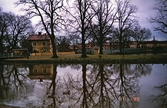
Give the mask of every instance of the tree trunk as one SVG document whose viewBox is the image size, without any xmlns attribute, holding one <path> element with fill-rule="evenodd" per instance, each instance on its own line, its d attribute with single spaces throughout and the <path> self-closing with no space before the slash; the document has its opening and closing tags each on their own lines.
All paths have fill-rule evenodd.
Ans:
<svg viewBox="0 0 167 108">
<path fill-rule="evenodd" d="M 81 57 L 84 57 L 82 58 L 87 57 L 86 50 L 85 45 L 86 47 L 85 42 L 86 41 L 82 40 L 82 53 Z"/>
<path fill-rule="evenodd" d="M 52 51 L 53 55 L 52 58 L 58 58 L 56 50 L 56 41 L 54 36 L 50 37 L 51 39 L 52 47 Z"/>
<path fill-rule="evenodd" d="M 87 57 L 86 51 L 85 38 L 85 31 L 84 24 L 81 25 L 83 25 L 82 30 L 82 53 L 81 57 L 85 58 L 86 57 Z M 83 21 L 83 23 L 84 23 L 84 22 Z"/>
<path fill-rule="evenodd" d="M 102 27 L 100 24 L 100 38 L 99 43 L 100 41 L 99 45 L 100 43 L 100 50 L 99 54 L 103 54 L 103 38 L 104 40 L 103 35 L 102 30 L 103 32 Z"/>
<path fill-rule="evenodd" d="M 100 50 L 99 54 L 103 54 L 103 44 L 104 43 L 100 42 Z"/>
<path fill-rule="evenodd" d="M 52 58 L 58 58 L 56 51 L 57 50 L 56 47 L 56 38 L 54 32 L 54 24 L 53 20 L 54 22 L 54 17 L 53 4 L 52 3 L 54 2 L 51 2 L 51 11 L 50 15 L 51 13 L 50 20 L 50 28 L 51 32 L 50 36 L 52 44 L 53 52 L 52 50 L 53 54 Z M 48 30 L 47 28 L 46 31 Z M 49 34 L 49 31 L 48 32 Z"/>
<path fill-rule="evenodd" d="M 122 38 L 120 38 L 120 45 L 119 46 L 120 54 L 122 54 Z"/>
</svg>

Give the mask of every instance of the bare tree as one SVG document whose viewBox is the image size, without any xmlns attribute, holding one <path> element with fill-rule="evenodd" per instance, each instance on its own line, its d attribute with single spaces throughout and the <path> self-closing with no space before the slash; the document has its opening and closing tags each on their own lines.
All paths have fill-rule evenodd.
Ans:
<svg viewBox="0 0 167 108">
<path fill-rule="evenodd" d="M 151 17 L 150 20 L 151 23 L 155 23 L 157 25 L 153 28 L 157 31 L 159 31 L 163 33 L 167 34 L 167 1 L 165 0 L 157 0 L 157 2 L 154 9 L 157 10 L 157 15 L 155 17 Z"/>
<path fill-rule="evenodd" d="M 110 0 L 95 0 L 92 6 L 93 13 L 95 14 L 94 18 L 91 20 L 93 20 L 92 23 L 93 23 L 91 28 L 92 28 L 93 35 L 97 41 L 100 47 L 100 54 L 103 54 L 103 43 L 107 42 L 106 41 L 106 37 L 111 33 L 113 28 L 113 24 L 115 20 L 116 12 L 114 12 L 114 8 L 113 5 L 112 5 Z"/>
<path fill-rule="evenodd" d="M 78 34 L 76 33 L 72 33 L 68 36 L 70 36 L 70 41 L 73 47 L 74 51 L 78 50 L 77 49 L 77 46 L 79 43 L 80 38 Z"/>
<path fill-rule="evenodd" d="M 20 16 L 12 14 L 13 13 L 7 13 L 9 14 L 7 19 L 4 19 L 8 21 L 8 25 L 9 25 L 7 29 L 7 33 L 5 38 L 6 42 L 10 47 L 11 49 L 18 48 L 19 48 L 19 42 L 20 44 L 22 40 L 26 38 L 25 37 L 31 34 L 32 32 L 33 34 L 33 28 L 31 22 L 28 18 L 24 16 Z"/>
<path fill-rule="evenodd" d="M 30 34 L 31 33 L 33 33 L 33 28 L 31 22 L 26 16 L 22 16 L 16 15 L 12 13 L 8 13 L 2 12 L 0 14 L 0 40 L 1 46 L 0 44 L 1 53 L 3 53 L 4 49 L 5 46 L 9 46 L 9 50 L 15 48 L 19 48 L 20 46 L 21 41 L 26 38 L 26 36 Z"/>
<path fill-rule="evenodd" d="M 58 57 L 56 51 L 56 37 L 55 33 L 58 28 L 61 27 L 63 19 L 61 15 L 60 15 L 62 7 L 63 7 L 63 0 L 43 0 L 45 1 L 37 0 L 28 0 L 30 1 L 24 0 L 20 0 L 15 4 L 21 5 L 19 4 L 25 5 L 23 9 L 23 10 L 27 12 L 27 16 L 28 15 L 31 17 L 29 18 L 36 17 L 40 17 L 40 24 L 41 22 L 46 32 L 49 36 L 51 40 L 53 51 L 53 56 L 52 56 L 53 58 Z"/>
<path fill-rule="evenodd" d="M 152 36 L 150 29 L 144 28 L 142 28 L 142 27 L 138 25 L 136 26 L 135 27 L 133 30 L 132 36 L 133 38 L 137 43 L 137 48 L 139 48 L 140 47 L 140 43 L 151 38 L 151 34 Z"/>
<path fill-rule="evenodd" d="M 8 25 L 8 24 L 5 19 L 6 19 L 7 15 L 7 13 L 1 11 L 1 8 L 0 10 L 0 54 L 2 54 L 4 50 L 4 40 L 6 33 Z"/>
<path fill-rule="evenodd" d="M 120 45 L 120 53 L 122 53 L 122 51 L 124 44 L 124 39 L 127 35 L 128 36 L 126 31 L 131 28 L 136 21 L 137 20 L 132 19 L 137 10 L 136 6 L 131 5 L 129 0 L 116 0 L 117 12 L 117 16 L 116 14 L 117 20 L 117 27 L 118 27 L 115 31 L 117 32 L 115 33 L 118 40 L 120 44 L 119 47 Z"/>
<path fill-rule="evenodd" d="M 66 9 L 67 12 L 71 15 L 74 20 L 69 19 L 71 20 L 69 20 L 71 24 L 70 23 L 70 27 L 75 28 L 73 29 L 77 31 L 80 32 L 81 36 L 82 46 L 82 53 L 81 57 L 87 57 L 86 51 L 86 47 L 85 42 L 89 36 L 90 34 L 89 30 L 88 30 L 90 27 L 90 20 L 92 17 L 89 10 L 90 10 L 91 5 L 91 1 L 89 0 L 75 0 L 74 3 L 75 7 L 73 7 L 71 11 L 74 11 L 75 9 L 75 13 L 69 11 L 69 9 Z"/>
</svg>

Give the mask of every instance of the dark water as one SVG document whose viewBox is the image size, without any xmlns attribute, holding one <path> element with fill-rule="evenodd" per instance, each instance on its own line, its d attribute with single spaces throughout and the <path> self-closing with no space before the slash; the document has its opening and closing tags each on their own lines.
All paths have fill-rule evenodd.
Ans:
<svg viewBox="0 0 167 108">
<path fill-rule="evenodd" d="M 0 104 L 4 104 L 12 106 L 18 106 L 22 108 L 166 108 L 167 104 L 167 64 L 75 64 L 71 65 L 47 64 L 32 64 L 28 65 L 20 64 L 0 64 Z"/>
</svg>

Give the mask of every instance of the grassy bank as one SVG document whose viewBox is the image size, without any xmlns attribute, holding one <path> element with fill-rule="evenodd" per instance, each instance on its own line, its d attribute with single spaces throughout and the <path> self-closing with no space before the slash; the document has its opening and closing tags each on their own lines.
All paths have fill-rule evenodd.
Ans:
<svg viewBox="0 0 167 108">
<path fill-rule="evenodd" d="M 72 54 L 70 55 L 59 55 L 58 54 L 59 58 L 51 58 L 51 56 L 45 56 L 47 55 L 39 56 L 30 56 L 30 58 L 29 59 L 25 58 L 21 58 L 5 59 L 1 61 L 4 62 L 11 62 L 9 63 L 17 62 L 34 63 L 118 63 L 122 62 L 133 63 L 167 63 L 167 55 L 123 55 L 108 55 L 104 54 L 99 56 L 100 55 L 88 55 L 88 57 L 82 59 L 80 54 Z"/>
</svg>

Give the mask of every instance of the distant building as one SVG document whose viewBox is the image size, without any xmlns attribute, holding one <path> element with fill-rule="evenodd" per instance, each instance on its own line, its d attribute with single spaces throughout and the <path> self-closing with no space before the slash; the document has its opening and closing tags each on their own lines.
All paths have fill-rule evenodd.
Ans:
<svg viewBox="0 0 167 108">
<path fill-rule="evenodd" d="M 30 53 L 34 53 L 45 54 L 43 53 L 49 54 L 47 53 L 51 54 L 52 52 L 52 48 L 51 41 L 50 37 L 46 34 L 42 34 L 40 31 L 39 33 L 34 35 L 30 35 L 27 39 L 29 44 L 29 49 Z M 161 41 L 155 40 L 155 38 L 151 41 L 145 41 L 141 42 L 133 41 L 127 41 L 126 43 L 122 43 L 124 44 L 124 48 L 127 49 L 145 49 L 143 50 L 151 49 L 157 47 L 162 47 L 163 49 L 167 49 L 167 41 Z M 117 41 L 113 41 L 115 42 L 107 42 L 103 44 L 103 50 L 106 50 L 108 54 L 109 53 L 113 51 L 110 50 L 119 50 L 120 46 L 120 43 Z M 82 44 L 77 44 L 79 45 L 71 45 L 69 46 L 69 50 L 74 52 L 75 50 L 75 53 L 81 53 L 82 51 Z M 90 42 L 88 43 L 86 43 L 85 48 L 86 46 L 87 53 L 92 53 L 93 55 L 93 51 L 96 46 L 96 48 L 100 46 L 98 46 Z M 61 54 L 63 54 L 62 51 Z M 59 54 L 58 51 L 57 53 Z M 66 52 L 65 54 L 67 54 Z M 99 51 L 99 48 L 98 49 Z"/>
<path fill-rule="evenodd" d="M 27 39 L 29 44 L 29 49 L 31 49 L 31 52 L 38 53 L 51 53 L 52 51 L 51 41 L 49 36 L 46 34 L 42 34 L 40 31 L 39 33 L 34 35 L 30 35 Z"/>
<path fill-rule="evenodd" d="M 149 49 L 155 47 L 162 47 L 167 49 L 167 41 L 158 41 L 154 40 L 156 41 L 152 40 L 154 41 L 147 41 L 141 42 L 140 47 L 141 45 L 141 48 L 145 49 Z"/>
<path fill-rule="evenodd" d="M 27 48 L 23 49 L 24 48 L 20 49 L 13 49 L 14 56 L 27 56 L 28 49 Z"/>
<path fill-rule="evenodd" d="M 154 47 L 162 47 L 167 49 L 167 41 L 161 41 L 154 40 L 150 41 L 144 41 L 139 43 L 139 45 L 138 44 L 138 42 L 136 41 L 129 41 L 128 43 L 128 47 L 127 45 L 123 47 L 125 48 L 129 48 L 133 49 L 134 48 L 138 48 L 138 47 L 139 46 L 139 48 L 145 49 L 152 49 Z M 115 49 L 119 49 L 119 42 L 113 42 L 112 44 L 112 48 Z M 108 46 L 109 48 L 109 45 Z"/>
</svg>

